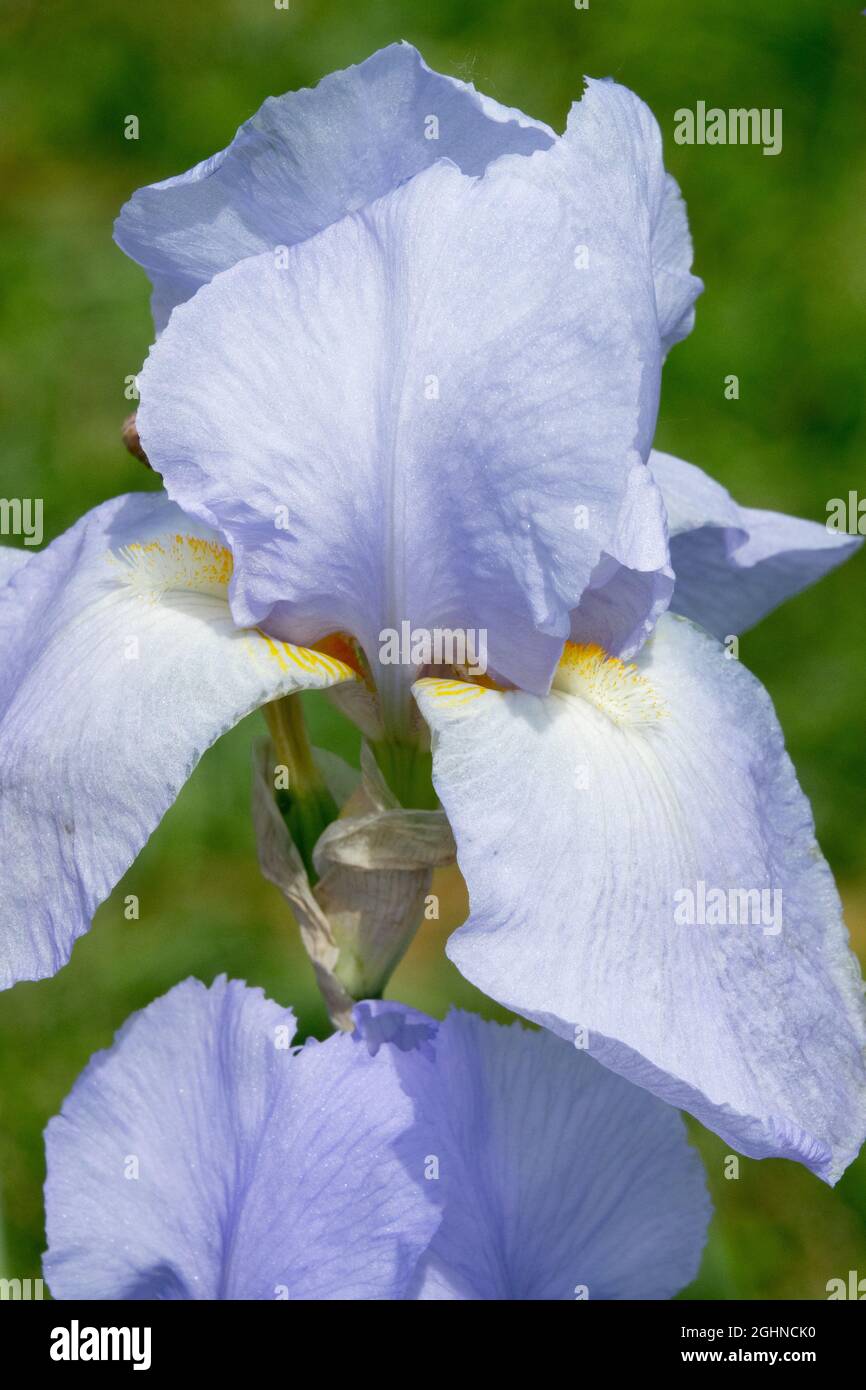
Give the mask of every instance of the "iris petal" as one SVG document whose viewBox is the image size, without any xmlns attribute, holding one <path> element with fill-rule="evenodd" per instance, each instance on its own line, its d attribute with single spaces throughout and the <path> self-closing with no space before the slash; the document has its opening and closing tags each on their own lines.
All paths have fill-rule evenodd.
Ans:
<svg viewBox="0 0 866 1390">
<path fill-rule="evenodd" d="M 356 1032 L 293 1049 L 294 1016 L 256 991 L 220 977 L 210 989 L 190 979 L 128 1020 L 109 1051 L 95 1056 L 46 1130 L 47 1279 L 55 1299 L 543 1299 L 668 1298 L 696 1274 L 710 1210 L 700 1164 L 676 1112 L 549 1034 L 506 1028 L 455 1011 L 441 1024 L 394 1003 L 367 1003 L 356 1008 Z"/>
<path fill-rule="evenodd" d="M 4 907 L 0 932 L 0 986 L 51 975 L 66 962 L 73 946 L 174 800 L 203 752 L 217 737 L 258 705 L 300 688 L 324 688 L 354 675 L 339 662 L 234 627 L 226 597 L 231 558 L 221 538 L 198 525 L 160 494 L 132 494 L 103 504 L 26 564 L 0 592 L 0 837 Z"/>
<path fill-rule="evenodd" d="M 710 1212 L 700 1160 L 688 1144 L 682 1119 L 675 1111 L 547 1032 L 527 1032 L 519 1023 L 506 1028 L 454 1010 L 439 1027 L 435 1043 L 435 1072 L 421 1061 L 402 1061 L 401 1075 L 423 1100 L 430 1154 L 439 1156 L 438 1186 L 444 1215 L 416 1277 L 414 1296 L 420 1299 L 539 1300 L 669 1298 L 696 1276 Z"/>
<path fill-rule="evenodd" d="M 241 259 L 278 245 L 294 245 L 392 190 L 440 158 L 452 159 L 467 174 L 481 174 L 489 162 L 504 153 L 527 153 L 550 146 L 555 137 L 547 127 L 476 92 L 473 86 L 432 72 L 415 49 L 406 43 L 388 46 L 357 66 L 329 75 L 315 87 L 269 99 L 238 131 L 229 147 L 181 175 L 137 191 L 121 212 L 114 233 L 119 246 L 146 269 L 154 288 L 152 304 L 157 330 L 162 331 L 173 307 L 189 298 L 200 286 Z"/>
<path fill-rule="evenodd" d="M 0 587 L 4 584 L 23 567 L 33 552 L 20 548 L 9 546 L 1 546 L 0 551 Z"/>
<path fill-rule="evenodd" d="M 209 989 L 190 979 L 128 1020 L 110 1051 L 95 1056 L 46 1132 L 47 1281 L 55 1299 L 376 1299 L 401 1297 L 441 1216 L 404 1157 L 414 1125 L 414 1106 L 400 1084 L 390 1047 L 374 1056 L 345 1034 L 292 1050 L 295 1016 L 255 990 L 221 978 Z"/>
<path fill-rule="evenodd" d="M 415 689 L 433 735 L 435 784 L 455 834 L 460 865 L 470 890 L 471 916 L 449 941 L 448 953 L 464 974 L 493 998 L 567 1038 L 586 1028 L 591 1052 L 609 1067 L 693 1114 L 747 1155 L 795 1157 L 832 1183 L 856 1155 L 866 1131 L 866 1019 L 861 978 L 849 946 L 833 879 L 816 843 L 809 806 L 798 785 L 769 699 L 759 683 L 709 637 L 682 618 L 665 615 L 632 668 L 591 649 L 574 650 L 550 698 L 423 681 Z M 725 911 L 703 914 L 700 905 L 711 891 Z"/>
<path fill-rule="evenodd" d="M 852 556 L 862 543 L 859 537 L 828 530 L 825 525 L 778 513 L 739 506 L 723 487 L 693 465 L 654 450 L 649 461 L 652 473 L 663 494 L 669 520 L 671 561 L 677 579 L 671 609 L 692 619 L 720 638 L 744 632 L 788 598 L 794 596 Z"/>
<path fill-rule="evenodd" d="M 600 229 L 588 193 L 578 207 L 554 168 L 509 156 L 476 181 L 441 162 L 366 210 L 292 249 L 284 266 L 268 255 L 252 258 L 219 276 L 174 314 L 141 373 L 140 435 L 149 457 L 180 506 L 226 534 L 234 551 L 233 612 L 242 624 L 258 623 L 304 644 L 339 629 L 358 636 L 375 668 L 383 632 L 409 627 L 487 630 L 490 666 L 512 681 L 538 691 L 546 690 L 574 609 L 615 526 L 631 470 L 649 448 L 646 404 L 657 390 L 660 361 L 652 285 L 643 247 L 620 257 L 619 228 Z M 588 221 L 595 227 L 593 271 L 575 269 L 572 252 Z"/>
</svg>

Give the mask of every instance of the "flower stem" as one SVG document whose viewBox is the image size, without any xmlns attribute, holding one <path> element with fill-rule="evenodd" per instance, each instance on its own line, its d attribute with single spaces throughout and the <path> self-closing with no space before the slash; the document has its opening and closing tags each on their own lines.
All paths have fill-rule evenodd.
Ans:
<svg viewBox="0 0 866 1390">
<path fill-rule="evenodd" d="M 396 740 L 382 740 L 371 744 L 375 759 L 385 781 L 404 808 L 413 809 L 435 810 L 439 804 L 432 782 L 432 753 L 415 742 Z"/>
<path fill-rule="evenodd" d="M 286 769 L 288 786 L 275 782 L 275 797 L 293 841 L 302 858 L 312 886 L 318 879 L 313 862 L 313 850 L 321 834 L 339 816 L 338 808 L 315 762 L 307 734 L 301 702 L 298 695 L 290 695 L 264 705 L 264 713 L 279 766 Z"/>
</svg>

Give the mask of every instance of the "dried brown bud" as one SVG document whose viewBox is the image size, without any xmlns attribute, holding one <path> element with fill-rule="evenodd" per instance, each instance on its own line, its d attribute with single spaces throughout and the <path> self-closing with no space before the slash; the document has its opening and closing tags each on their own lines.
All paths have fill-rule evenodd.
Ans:
<svg viewBox="0 0 866 1390">
<path fill-rule="evenodd" d="M 136 413 L 132 412 L 123 423 L 121 433 L 123 442 L 127 450 L 147 466 L 152 467 L 142 447 L 136 425 Z"/>
</svg>

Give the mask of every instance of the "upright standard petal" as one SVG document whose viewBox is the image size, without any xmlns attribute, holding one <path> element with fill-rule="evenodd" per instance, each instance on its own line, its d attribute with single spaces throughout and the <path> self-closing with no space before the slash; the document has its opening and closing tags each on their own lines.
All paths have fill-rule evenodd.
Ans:
<svg viewBox="0 0 866 1390">
<path fill-rule="evenodd" d="M 75 940 L 88 928 L 95 909 L 122 876 L 177 795 L 203 752 L 219 735 L 260 704 L 297 689 L 326 687 L 354 676 L 341 662 L 234 627 L 226 596 L 232 558 L 223 541 L 185 516 L 161 494 L 132 494 L 103 504 L 29 562 L 0 592 L 0 875 L 4 889 L 0 928 L 0 986 L 51 975 L 67 961 Z"/>
<path fill-rule="evenodd" d="M 421 1133 L 427 1133 L 427 1173 L 434 1173 L 444 1216 L 414 1281 L 418 1299 L 537 1300 L 668 1298 L 696 1277 L 710 1213 L 700 1160 L 688 1144 L 682 1119 L 675 1111 L 549 1033 L 529 1032 L 517 1023 L 507 1028 L 455 1010 L 437 1029 L 434 1063 L 420 1055 L 430 1046 L 413 1020 L 396 1036 L 394 1045 L 406 1051 L 407 1035 L 417 1037 L 420 1051 L 398 1063 L 405 1087 L 418 1097 Z"/>
<path fill-rule="evenodd" d="M 345 1034 L 294 1049 L 295 1018 L 260 992 L 223 977 L 209 989 L 190 979 L 127 1021 L 110 1050 L 95 1056 L 46 1130 L 47 1281 L 55 1299 L 148 1299 L 365 1300 L 403 1297 L 417 1262 L 438 1224 L 441 1215 L 402 1151 L 414 1126 L 414 1106 L 400 1082 L 392 1048 L 372 1054 Z"/>
<path fill-rule="evenodd" d="M 549 699 L 450 682 L 419 682 L 417 699 L 434 735 L 434 781 L 454 832 L 473 910 L 468 923 L 451 938 L 448 953 L 465 975 L 491 996 L 567 1038 L 587 1029 L 589 1051 L 611 1068 L 693 1114 L 747 1155 L 795 1157 L 832 1183 L 855 1157 L 866 1132 L 866 1021 L 862 979 L 849 947 L 833 879 L 816 843 L 810 809 L 797 783 L 769 698 L 758 683 L 712 639 L 683 619 L 665 615 L 632 667 L 590 647 L 568 647 Z"/>
<path fill-rule="evenodd" d="M 702 281 L 690 272 L 693 252 L 685 205 L 675 179 L 664 170 L 660 128 L 647 105 L 628 89 L 608 79 L 587 79 L 587 89 L 581 101 L 572 107 L 564 137 L 552 151 L 550 161 L 560 160 L 578 185 L 590 186 L 596 191 L 598 226 L 604 228 L 606 216 L 617 222 L 625 245 L 642 245 L 653 277 L 658 327 L 664 351 L 689 334 L 694 322 L 694 303 L 703 288 Z M 586 247 L 591 259 L 593 246 Z"/>
<path fill-rule="evenodd" d="M 119 246 L 146 270 L 154 287 L 152 304 L 157 331 L 161 331 L 175 305 L 188 299 L 202 284 L 245 257 L 302 241 L 392 190 L 440 158 L 450 158 L 467 174 L 479 174 L 502 153 L 527 154 L 550 145 L 556 137 L 547 127 L 478 93 L 473 86 L 433 72 L 411 45 L 392 44 L 360 64 L 327 76 L 316 87 L 268 99 L 257 113 L 239 129 L 230 146 L 184 174 L 138 190 L 122 210 L 114 232 Z"/>
<path fill-rule="evenodd" d="M 674 587 L 674 576 L 671 568 L 663 497 L 644 464 L 636 464 L 630 474 L 615 533 L 593 572 L 588 586 L 571 618 L 570 640 L 576 644 L 596 643 L 611 654 L 628 659 L 637 652 L 669 605 Z"/>
<path fill-rule="evenodd" d="M 363 211 L 289 251 L 283 262 L 264 254 L 223 273 L 177 310 L 142 371 L 138 426 L 149 458 L 178 504 L 227 535 L 236 558 L 231 600 L 235 617 L 307 643 L 337 628 L 358 636 L 375 668 L 383 633 L 445 628 L 487 632 L 490 666 L 517 684 L 543 692 L 547 687 L 574 610 L 615 527 L 632 467 L 649 453 L 661 363 L 651 271 L 642 243 L 632 249 L 619 223 L 599 216 L 591 184 L 576 192 L 542 156 L 501 158 L 477 181 L 443 161 Z M 592 267 L 575 267 L 575 250 L 592 228 Z"/>
<path fill-rule="evenodd" d="M 671 562 L 676 577 L 671 609 L 693 620 L 721 639 L 747 630 L 789 597 L 794 596 L 853 555 L 862 543 L 859 537 L 827 530 L 826 525 L 778 513 L 739 506 L 723 487 L 695 466 L 655 450 L 649 459 L 650 469 L 662 493 L 668 516 Z"/>
</svg>

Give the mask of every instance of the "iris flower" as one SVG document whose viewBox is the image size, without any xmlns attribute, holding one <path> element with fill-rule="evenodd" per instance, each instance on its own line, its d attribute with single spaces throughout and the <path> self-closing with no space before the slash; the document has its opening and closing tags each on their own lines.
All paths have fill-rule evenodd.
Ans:
<svg viewBox="0 0 866 1390">
<path fill-rule="evenodd" d="M 46 1131 L 47 1282 L 55 1299 L 598 1299 L 671 1297 L 697 1273 L 710 1210 L 700 1163 L 677 1113 L 548 1034 L 498 1025 L 455 1011 L 441 1024 L 402 1006 L 365 1004 L 356 1009 L 356 1031 L 296 1046 L 294 1016 L 258 991 L 221 977 L 210 989 L 190 979 L 128 1021 L 110 1050 L 94 1057 Z"/>
<path fill-rule="evenodd" d="M 158 337 L 140 376 L 139 436 L 166 493 L 111 500 L 17 570 L 0 590 L 0 823 L 3 984 L 55 971 L 170 805 L 204 748 L 251 708 L 301 689 L 327 689 L 362 726 L 383 772 L 404 804 L 424 804 L 428 730 L 433 732 L 433 783 L 453 829 L 472 910 L 448 951 L 465 975 L 502 1003 L 570 1041 L 579 1033 L 605 1066 L 694 1114 L 746 1155 L 795 1157 L 832 1183 L 855 1155 L 866 1130 L 864 995 L 835 890 L 768 696 L 723 643 L 846 557 L 856 542 L 812 523 L 741 507 L 696 467 L 651 451 L 664 354 L 691 329 L 697 292 L 686 214 L 649 110 L 614 82 L 590 82 L 563 135 L 428 69 L 414 49 L 396 45 L 309 90 L 266 102 L 224 151 L 183 175 L 138 192 L 120 215 L 116 239 L 151 275 Z M 383 633 L 485 632 L 489 671 L 383 659 Z M 720 894 L 782 895 L 782 929 L 728 923 L 680 924 L 675 903 L 704 884 Z"/>
</svg>

